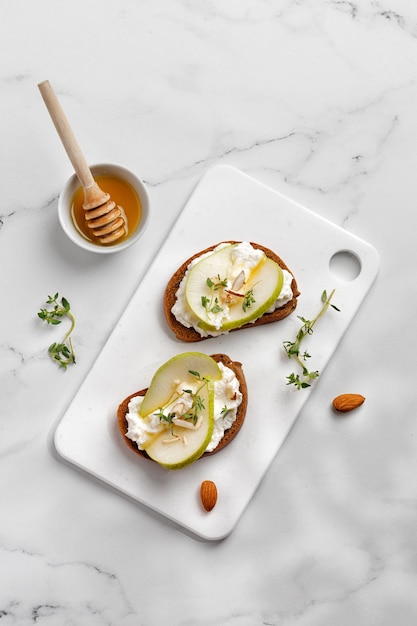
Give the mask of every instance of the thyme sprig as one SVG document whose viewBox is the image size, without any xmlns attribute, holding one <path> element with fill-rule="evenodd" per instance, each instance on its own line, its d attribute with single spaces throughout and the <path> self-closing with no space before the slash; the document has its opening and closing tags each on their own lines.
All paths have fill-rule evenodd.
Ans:
<svg viewBox="0 0 417 626">
<path fill-rule="evenodd" d="M 207 384 L 208 380 L 206 377 L 202 376 L 197 371 L 189 370 L 189 373 L 202 383 L 201 384 L 194 393 L 191 389 L 182 389 L 182 393 L 177 395 L 173 400 L 172 397 L 166 405 L 159 408 L 156 414 L 160 420 L 169 424 L 173 424 L 172 420 L 178 415 L 174 412 L 165 413 L 166 408 L 181 398 L 183 394 L 190 394 L 192 404 L 189 410 L 181 415 L 181 419 L 188 420 L 196 426 L 200 413 L 206 408 L 200 394 L 201 389 Z"/>
<path fill-rule="evenodd" d="M 242 305 L 242 308 L 245 313 L 249 307 L 250 308 L 256 301 L 254 297 L 253 290 L 252 288 L 245 293 L 244 298 Z"/>
<path fill-rule="evenodd" d="M 219 300 L 217 297 L 208 298 L 205 296 L 201 296 L 201 303 L 203 308 L 209 313 L 215 314 L 219 313 L 224 310 L 223 309 L 220 305 Z"/>
<path fill-rule="evenodd" d="M 223 288 L 227 287 L 228 281 L 227 283 L 227 278 L 223 279 L 221 279 L 219 274 L 218 274 L 215 281 L 209 277 L 206 280 L 206 285 L 211 289 L 215 291 L 216 291 L 223 287 Z"/>
<path fill-rule="evenodd" d="M 226 406 L 228 405 L 224 405 L 222 409 L 220 414 L 223 419 L 230 413 L 231 409 Z"/>
<path fill-rule="evenodd" d="M 209 298 L 203 295 L 201 298 L 201 304 L 203 308 L 208 312 L 206 313 L 217 314 L 224 310 L 223 309 L 217 296 L 213 295 Z M 221 279 L 219 273 L 215 279 L 208 277 L 207 276 L 206 283 L 207 286 L 211 291 L 216 292 L 223 288 L 227 287 L 227 279 Z"/>
<path fill-rule="evenodd" d="M 213 294 L 210 298 L 202 294 L 201 299 L 201 304 L 207 313 L 217 314 L 223 311 L 222 303 L 222 299 L 224 299 L 224 294 L 227 293 L 229 298 L 233 295 L 242 298 L 242 309 L 245 313 L 256 301 L 254 295 L 253 288 L 243 293 L 236 292 L 228 288 L 228 282 L 227 278 L 221 279 L 220 274 L 219 274 L 214 278 L 207 277 L 206 282 L 207 287 L 213 292 L 220 291 L 220 298 Z"/>
<path fill-rule="evenodd" d="M 319 370 L 311 371 L 306 367 L 306 362 L 311 356 L 307 351 L 301 352 L 301 344 L 307 335 L 313 335 L 313 329 L 318 320 L 321 318 L 330 306 L 337 311 L 339 310 L 331 301 L 335 291 L 334 288 L 328 297 L 325 289 L 320 297 L 323 304 L 321 309 L 314 319 L 310 320 L 300 316 L 298 316 L 303 323 L 298 332 L 294 341 L 286 341 L 282 343 L 285 349 L 289 358 L 294 358 L 302 370 L 302 376 L 293 372 L 285 378 L 288 380 L 287 385 L 294 385 L 298 390 L 306 388 L 311 386 L 311 382 L 319 377 Z"/>
<path fill-rule="evenodd" d="M 75 326 L 75 318 L 70 309 L 70 302 L 64 297 L 58 302 L 59 294 L 58 292 L 53 296 L 48 295 L 46 304 L 53 305 L 52 308 L 41 308 L 37 316 L 48 324 L 55 325 L 61 324 L 62 318 L 67 317 L 70 321 L 70 326 L 60 343 L 54 342 L 48 347 L 48 352 L 52 360 L 56 362 L 60 367 L 66 370 L 68 365 L 76 363 L 72 341 L 70 336 Z"/>
</svg>

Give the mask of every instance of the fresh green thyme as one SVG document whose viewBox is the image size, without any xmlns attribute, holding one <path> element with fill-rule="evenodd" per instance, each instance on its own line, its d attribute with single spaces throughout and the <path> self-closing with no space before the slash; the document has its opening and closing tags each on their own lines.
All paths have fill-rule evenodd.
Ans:
<svg viewBox="0 0 417 626">
<path fill-rule="evenodd" d="M 214 296 L 210 298 L 202 295 L 201 301 L 203 308 L 209 313 L 216 314 L 222 311 L 223 309 L 220 305 L 218 298 Z M 222 288 L 227 287 L 227 279 L 221 279 L 219 274 L 217 274 L 216 281 L 208 277 L 206 280 L 206 285 L 214 292 L 219 290 Z"/>
<path fill-rule="evenodd" d="M 192 395 L 192 405 L 189 411 L 185 413 L 180 417 L 183 419 L 187 419 L 191 421 L 195 426 L 197 423 L 199 415 L 205 408 L 204 403 L 201 397 L 198 393 Z"/>
<path fill-rule="evenodd" d="M 181 419 L 189 420 L 196 426 L 200 414 L 205 408 L 203 400 L 198 392 L 207 384 L 208 380 L 206 377 L 202 376 L 197 371 L 189 370 L 189 373 L 202 383 L 201 384 L 195 393 L 190 389 L 182 389 L 182 393 L 174 400 L 179 400 L 182 394 L 190 394 L 192 401 L 190 409 L 185 413 L 181 415 Z M 172 397 L 166 406 L 160 407 L 155 414 L 159 417 L 160 421 L 166 422 L 171 425 L 173 419 L 178 415 L 174 412 L 165 413 L 164 411 L 166 407 L 173 403 Z"/>
<path fill-rule="evenodd" d="M 188 373 L 195 377 L 196 378 L 200 380 L 208 381 L 207 380 L 207 378 L 201 376 L 201 375 L 198 371 L 192 370 L 188 370 Z M 190 392 L 190 390 L 182 390 L 185 391 Z"/>
<path fill-rule="evenodd" d="M 242 308 L 245 313 L 248 308 L 249 308 L 256 302 L 254 297 L 253 290 L 252 288 L 245 293 L 242 305 Z"/>
<path fill-rule="evenodd" d="M 221 418 L 225 418 L 231 410 L 225 404 L 222 409 L 220 415 L 223 417 Z"/>
<path fill-rule="evenodd" d="M 223 309 L 220 305 L 217 297 L 207 298 L 206 296 L 202 296 L 201 298 L 201 302 L 204 309 L 209 313 L 216 314 L 224 310 Z"/>
<path fill-rule="evenodd" d="M 321 298 L 323 305 L 319 312 L 313 320 L 309 320 L 303 317 L 298 316 L 303 323 L 298 332 L 295 341 L 286 341 L 282 343 L 285 349 L 289 358 L 294 358 L 302 369 L 302 375 L 293 373 L 286 377 L 288 381 L 286 385 L 294 385 L 298 390 L 306 388 L 311 386 L 310 382 L 318 378 L 320 373 L 317 370 L 311 371 L 307 368 L 305 362 L 311 355 L 307 351 L 301 352 L 301 344 L 305 337 L 313 333 L 313 329 L 316 323 L 324 314 L 327 310 L 329 306 L 338 311 L 340 310 L 331 303 L 335 290 L 333 290 L 328 297 L 327 292 L 323 291 Z"/>
<path fill-rule="evenodd" d="M 227 287 L 227 278 L 223 279 L 221 279 L 219 273 L 216 278 L 217 278 L 217 282 L 214 282 L 209 276 L 206 280 L 206 285 L 211 289 L 215 291 L 219 290 L 222 287 Z"/>
<path fill-rule="evenodd" d="M 38 317 L 47 323 L 53 325 L 61 324 L 62 318 L 67 317 L 70 321 L 70 326 L 60 343 L 53 342 L 48 348 L 48 352 L 52 360 L 65 370 L 69 364 L 76 364 L 75 355 L 70 335 L 75 327 L 75 319 L 70 309 L 70 302 L 64 297 L 58 302 L 59 294 L 58 292 L 53 296 L 48 296 L 45 304 L 52 305 L 52 308 L 41 308 L 38 313 Z"/>
<path fill-rule="evenodd" d="M 228 290 L 228 283 L 227 278 L 221 279 L 219 273 L 215 279 L 208 277 L 206 280 L 206 284 L 211 291 L 215 292 L 223 289 L 230 294 L 238 296 L 242 298 L 242 308 L 245 313 L 256 301 L 253 293 L 253 289 L 248 290 L 245 294 L 236 293 Z M 213 294 L 210 298 L 204 295 L 200 297 L 202 306 L 206 311 L 208 313 L 217 314 L 224 310 L 222 307 L 218 297 Z"/>
</svg>

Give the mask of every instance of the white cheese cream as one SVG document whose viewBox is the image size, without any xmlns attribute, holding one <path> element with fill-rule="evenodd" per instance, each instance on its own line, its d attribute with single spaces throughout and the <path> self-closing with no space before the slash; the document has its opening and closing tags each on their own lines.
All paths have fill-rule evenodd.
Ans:
<svg viewBox="0 0 417 626">
<path fill-rule="evenodd" d="M 199 321 L 198 319 L 188 306 L 185 295 L 187 278 L 189 271 L 199 261 L 226 246 L 231 245 L 226 242 L 220 244 L 211 251 L 203 254 L 190 262 L 176 293 L 176 301 L 171 311 L 178 322 L 187 328 L 192 328 L 203 337 L 216 336 L 226 334 L 230 331 L 216 331 L 203 329 L 198 325 Z M 263 251 L 255 248 L 248 242 L 242 242 L 236 245 L 232 253 L 233 267 L 229 268 L 228 281 L 232 284 L 234 279 L 242 270 L 247 274 L 253 268 L 257 266 L 265 255 Z M 269 313 L 283 306 L 292 299 L 293 295 L 291 284 L 293 278 L 290 272 L 283 270 L 283 274 L 284 280 L 282 288 L 277 299 L 267 313 Z"/>
<path fill-rule="evenodd" d="M 239 386 L 239 382 L 234 372 L 219 361 L 219 367 L 222 373 L 222 378 L 214 383 L 214 416 L 215 420 L 213 434 L 210 442 L 206 449 L 207 453 L 215 449 L 228 429 L 232 426 L 236 419 L 237 410 L 242 400 L 242 395 Z M 159 412 L 143 417 L 138 414 L 144 396 L 135 396 L 130 400 L 126 417 L 128 428 L 126 436 L 134 442 L 140 450 L 144 449 L 151 438 L 156 434 L 166 429 L 165 423 L 161 421 Z M 179 384 L 177 388 L 181 392 L 184 387 L 195 392 L 199 383 L 192 384 L 188 382 Z M 181 401 L 192 403 L 191 394 L 183 394 Z M 164 414 L 168 415 L 173 404 L 164 408 Z M 179 399 L 175 399 L 172 404 L 177 403 Z"/>
</svg>

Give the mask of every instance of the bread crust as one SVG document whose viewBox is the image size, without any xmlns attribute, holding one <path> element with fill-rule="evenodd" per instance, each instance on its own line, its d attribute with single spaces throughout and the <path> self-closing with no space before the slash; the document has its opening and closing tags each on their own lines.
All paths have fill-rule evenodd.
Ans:
<svg viewBox="0 0 417 626">
<path fill-rule="evenodd" d="M 211 336 L 203 337 L 193 328 L 188 328 L 179 323 L 171 311 L 176 301 L 176 293 L 190 263 L 196 258 L 215 249 L 221 243 L 228 243 L 232 244 L 241 242 L 235 241 L 226 241 L 220 242 L 201 251 L 195 254 L 184 262 L 176 271 L 172 276 L 167 285 L 165 290 L 163 303 L 166 320 L 170 328 L 179 340 L 185 342 L 196 342 L 211 338 Z M 300 294 L 295 277 L 282 259 L 273 251 L 255 242 L 249 242 L 254 248 L 262 250 L 266 256 L 275 261 L 281 268 L 286 270 L 293 276 L 291 286 L 293 294 L 293 298 L 282 307 L 277 309 L 270 313 L 266 313 L 253 322 L 249 322 L 228 332 L 232 332 L 251 327 L 258 326 L 279 321 L 292 313 L 297 305 L 297 299 Z"/>
<path fill-rule="evenodd" d="M 213 451 L 204 453 L 200 458 L 212 455 L 218 452 L 228 445 L 237 435 L 243 424 L 246 414 L 248 402 L 248 392 L 246 380 L 243 371 L 241 363 L 233 360 L 225 354 L 219 353 L 210 355 L 217 362 L 221 362 L 233 371 L 238 378 L 240 390 L 242 394 L 242 401 L 237 410 L 237 414 L 236 419 L 230 428 L 226 430 L 223 437 L 217 446 Z M 144 450 L 140 450 L 134 442 L 126 436 L 128 425 L 126 415 L 128 412 L 128 404 L 133 397 L 145 395 L 147 388 L 132 393 L 123 400 L 118 407 L 117 414 L 117 418 L 119 430 L 125 442 L 132 451 L 149 460 L 152 461 Z"/>
</svg>

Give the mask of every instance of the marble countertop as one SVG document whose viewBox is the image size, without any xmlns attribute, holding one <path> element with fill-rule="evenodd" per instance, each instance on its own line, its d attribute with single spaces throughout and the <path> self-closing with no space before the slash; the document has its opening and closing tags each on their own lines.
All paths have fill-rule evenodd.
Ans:
<svg viewBox="0 0 417 626">
<path fill-rule="evenodd" d="M 132 0 L 59 3 L 48 0 L 4 0 L 0 24 L 1 138 L 0 261 L 1 265 L 0 408 L 0 625 L 215 626 L 415 625 L 417 618 L 417 447 L 414 392 L 414 368 L 416 293 L 413 271 L 417 262 L 415 231 L 417 132 L 417 5 L 410 0 L 305 0 L 207 2 Z M 98 356 L 198 182 L 213 165 L 231 165 L 374 246 L 380 255 L 381 271 L 235 529 L 222 541 L 204 541 L 59 460 L 53 444 L 53 432 Z M 45 78 L 54 86 L 90 163 L 115 162 L 132 169 L 145 181 L 151 200 L 151 220 L 144 238 L 127 250 L 115 255 L 95 255 L 78 249 L 62 233 L 57 216 L 57 196 L 72 170 L 36 87 Z M 58 292 L 69 300 L 77 320 L 74 335 L 78 362 L 63 372 L 50 359 L 46 351 L 54 332 L 36 317 L 48 294 Z M 367 397 L 361 408 L 341 418 L 330 409 L 333 396 L 349 391 Z M 308 262 L 309 248 L 297 251 Z"/>
</svg>

